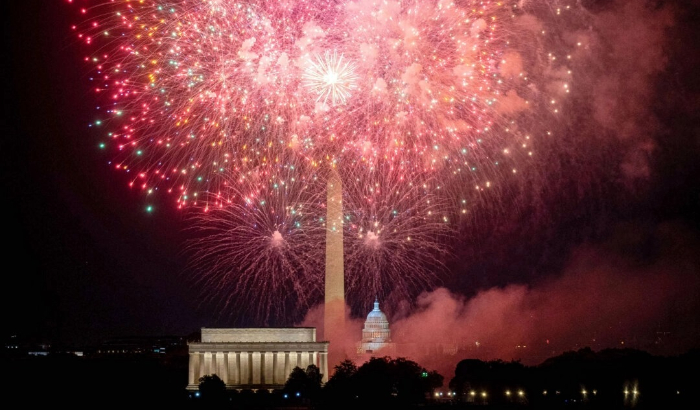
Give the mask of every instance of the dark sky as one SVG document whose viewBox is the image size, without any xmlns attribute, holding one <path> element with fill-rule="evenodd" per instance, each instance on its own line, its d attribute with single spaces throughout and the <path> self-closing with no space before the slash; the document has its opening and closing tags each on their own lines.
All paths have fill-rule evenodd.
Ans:
<svg viewBox="0 0 700 410">
<path fill-rule="evenodd" d="M 661 329 L 672 329 L 681 349 L 699 345 L 700 207 L 700 114 L 699 49 L 700 6 L 695 2 L 657 2 L 645 12 L 625 10 L 625 1 L 586 1 L 588 8 L 597 14 L 601 33 L 611 36 L 612 52 L 623 56 L 608 65 L 591 70 L 591 101 L 617 108 L 616 118 L 607 118 L 603 111 L 589 113 L 599 124 L 581 126 L 581 140 L 570 147 L 594 153 L 597 147 L 615 152 L 609 155 L 570 155 L 556 181 L 549 182 L 541 199 L 524 204 L 525 210 L 511 217 L 482 223 L 462 239 L 443 289 L 422 296 L 422 317 L 395 305 L 385 307 L 400 329 L 413 329 L 412 316 L 439 325 L 441 319 L 450 319 L 446 326 L 467 328 L 472 333 L 487 341 L 498 328 L 513 333 L 513 323 L 494 320 L 494 316 L 520 314 L 519 324 L 538 316 L 542 322 L 527 323 L 515 333 L 522 339 L 549 340 L 543 326 L 570 346 L 617 326 L 615 340 L 630 332 L 640 336 Z M 65 1 L 29 0 L 1 2 L 3 21 L 1 174 L 4 215 L 2 307 L 3 331 L 70 343 L 94 342 L 110 336 L 134 335 L 187 334 L 204 326 L 227 325 L 199 302 L 186 277 L 181 246 L 184 239 L 182 215 L 165 203 L 156 203 L 156 213 L 146 213 L 140 195 L 128 189 L 124 175 L 112 171 L 96 150 L 94 136 L 87 127 L 95 114 L 93 95 L 89 92 L 83 52 L 69 29 L 77 20 L 75 7 L 68 7 Z M 634 19 L 652 29 L 661 18 L 669 21 L 657 30 L 637 30 L 636 23 L 612 24 L 605 19 L 605 13 Z M 597 145 L 592 129 L 620 137 L 612 143 Z M 624 56 L 624 50 L 648 50 L 649 55 Z"/>
<path fill-rule="evenodd" d="M 195 315 L 195 301 L 177 276 L 182 262 L 178 258 L 179 216 L 162 206 L 157 216 L 145 213 L 143 205 L 126 187 L 125 180 L 107 168 L 105 160 L 96 155 L 94 136 L 88 132 L 87 124 L 95 113 L 95 104 L 86 86 L 86 73 L 81 49 L 69 29 L 75 21 L 75 10 L 62 1 L 28 1 L 24 2 L 3 2 L 3 127 L 2 152 L 7 154 L 2 162 L 2 178 L 5 214 L 9 217 L 2 255 L 7 261 L 2 299 L 5 330 L 69 341 L 94 340 L 110 335 L 149 334 L 185 334 L 198 329 L 203 322 Z"/>
</svg>

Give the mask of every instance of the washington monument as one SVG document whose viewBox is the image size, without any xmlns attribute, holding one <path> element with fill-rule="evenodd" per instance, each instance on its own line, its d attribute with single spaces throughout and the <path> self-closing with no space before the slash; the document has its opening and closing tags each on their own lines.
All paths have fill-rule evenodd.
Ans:
<svg viewBox="0 0 700 410">
<path fill-rule="evenodd" d="M 342 183 L 336 168 L 331 168 L 328 175 L 327 186 L 326 246 L 325 258 L 325 294 L 324 317 L 324 339 L 328 341 L 337 340 L 343 336 L 345 325 L 344 271 L 343 228 L 342 192 Z"/>
</svg>

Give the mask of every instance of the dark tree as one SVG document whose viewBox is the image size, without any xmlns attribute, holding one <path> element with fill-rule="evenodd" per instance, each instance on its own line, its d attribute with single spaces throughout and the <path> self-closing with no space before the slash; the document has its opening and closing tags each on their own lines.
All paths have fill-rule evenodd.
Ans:
<svg viewBox="0 0 700 410">
<path fill-rule="evenodd" d="M 435 372 L 429 372 L 415 362 L 402 358 L 392 359 L 388 357 L 377 358 L 373 357 L 355 371 L 351 365 L 346 363 L 340 368 L 344 371 L 330 387 L 340 390 L 340 386 L 345 385 L 345 397 L 354 397 L 357 405 L 382 407 L 419 405 L 426 402 L 433 390 L 442 385 L 443 377 Z"/>
<path fill-rule="evenodd" d="M 202 401 L 211 402 L 224 402 L 226 399 L 226 385 L 224 381 L 219 378 L 215 373 L 210 375 L 205 375 L 199 378 L 199 389 Z"/>
<path fill-rule="evenodd" d="M 297 366 L 293 369 L 285 383 L 284 390 L 286 393 L 295 395 L 297 393 L 303 393 L 306 387 L 307 383 L 307 376 L 304 370 Z"/>
<path fill-rule="evenodd" d="M 394 384 L 389 357 L 383 357 L 379 358 L 373 357 L 357 369 L 355 376 L 356 395 L 362 403 L 373 403 L 380 406 L 388 402 L 392 396 Z"/>
<path fill-rule="evenodd" d="M 357 392 L 355 376 L 358 369 L 354 362 L 348 359 L 335 366 L 335 370 L 333 376 L 329 378 L 328 382 L 324 385 L 323 390 L 324 403 L 342 403 L 343 407 L 354 407 L 357 400 Z"/>
<path fill-rule="evenodd" d="M 348 359 L 346 359 L 339 364 L 334 367 L 335 371 L 333 376 L 329 380 L 337 379 L 341 380 L 344 379 L 348 379 L 355 375 L 358 369 L 358 368 L 354 362 Z"/>
<path fill-rule="evenodd" d="M 402 358 L 397 358 L 390 362 L 392 370 L 394 381 L 393 391 L 398 401 L 402 403 L 420 403 L 424 401 L 426 392 L 428 389 L 427 377 L 427 372 L 415 362 Z M 423 375 L 424 371 L 426 372 L 425 377 Z"/>
<path fill-rule="evenodd" d="M 317 366 L 310 364 L 305 371 L 297 366 L 291 372 L 289 377 L 285 384 L 284 391 L 290 398 L 299 400 L 304 403 L 310 403 L 316 401 L 320 395 L 321 389 L 322 374 Z"/>
<path fill-rule="evenodd" d="M 307 366 L 306 372 L 307 379 L 306 392 L 308 396 L 312 399 L 316 399 L 320 394 L 323 375 L 315 364 L 311 364 Z"/>
<path fill-rule="evenodd" d="M 438 371 L 433 371 L 427 372 L 427 376 L 425 371 L 423 371 L 424 379 L 423 386 L 422 388 L 424 392 L 431 393 L 436 389 L 441 388 L 444 384 L 444 377 L 437 372 Z"/>
<path fill-rule="evenodd" d="M 353 378 L 357 372 L 358 368 L 355 363 L 348 359 L 335 366 L 334 376 L 330 377 L 324 388 L 331 389 L 340 389 L 339 391 L 347 388 L 352 382 Z"/>
</svg>

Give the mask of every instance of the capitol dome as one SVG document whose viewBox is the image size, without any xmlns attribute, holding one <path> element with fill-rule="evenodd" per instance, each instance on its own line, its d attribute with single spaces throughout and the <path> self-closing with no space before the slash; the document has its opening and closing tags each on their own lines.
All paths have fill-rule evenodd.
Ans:
<svg viewBox="0 0 700 410">
<path fill-rule="evenodd" d="M 366 324 L 369 323 L 385 324 L 388 329 L 388 321 L 386 316 L 379 308 L 379 302 L 375 299 L 373 310 L 367 315 Z"/>
<path fill-rule="evenodd" d="M 362 333 L 362 338 L 363 350 L 368 351 L 374 351 L 379 349 L 391 342 L 389 323 L 385 314 L 380 310 L 378 300 L 375 300 L 373 310 L 368 313 Z"/>
</svg>

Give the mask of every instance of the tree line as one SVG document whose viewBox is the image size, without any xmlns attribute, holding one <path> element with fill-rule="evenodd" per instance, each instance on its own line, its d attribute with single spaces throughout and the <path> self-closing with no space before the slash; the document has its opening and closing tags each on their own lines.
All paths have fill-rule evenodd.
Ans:
<svg viewBox="0 0 700 410">
<path fill-rule="evenodd" d="M 260 394 L 227 392 L 225 384 L 215 375 L 207 375 L 200 379 L 200 391 L 203 401 L 225 401 L 261 405 L 261 395 L 269 407 L 301 407 L 317 409 L 402 408 L 449 405 L 453 407 L 527 408 L 548 409 L 571 408 L 651 409 L 666 408 L 686 408 L 694 403 L 693 393 L 697 385 L 697 370 L 700 363 L 700 351 L 694 349 L 683 355 L 671 357 L 654 356 L 646 352 L 633 349 L 607 349 L 596 352 L 587 347 L 551 358 L 536 366 L 526 366 L 518 361 L 464 359 L 457 364 L 454 375 L 446 384 L 443 376 L 434 371 L 429 371 L 407 358 L 374 357 L 360 366 L 348 359 L 335 366 L 333 375 L 323 384 L 323 376 L 315 365 L 293 369 L 283 389 L 277 392 Z"/>
<path fill-rule="evenodd" d="M 443 376 L 434 371 L 429 371 L 413 361 L 403 358 L 393 358 L 386 356 L 372 358 L 358 367 L 352 360 L 345 360 L 334 367 L 335 371 L 324 385 L 322 381 L 323 375 L 317 366 L 312 364 L 303 369 L 297 366 L 293 369 L 282 390 L 273 393 L 259 392 L 254 399 L 252 394 L 248 392 L 242 393 L 227 391 L 225 383 L 216 375 L 205 375 L 199 379 L 199 390 L 202 401 L 209 404 L 231 402 L 238 404 L 250 404 L 257 399 L 259 405 L 282 407 L 303 407 L 320 409 L 357 408 L 393 408 L 426 404 L 430 399 L 433 391 L 444 384 Z"/>
</svg>

